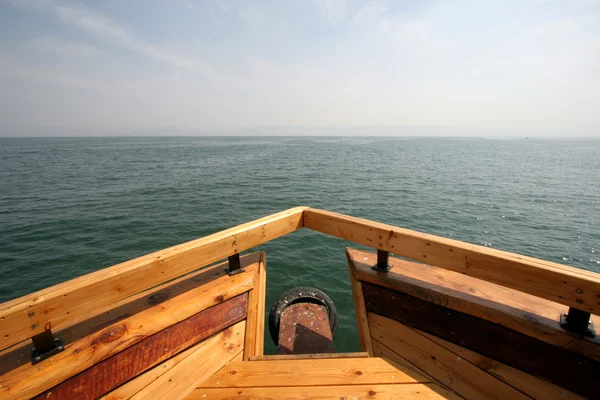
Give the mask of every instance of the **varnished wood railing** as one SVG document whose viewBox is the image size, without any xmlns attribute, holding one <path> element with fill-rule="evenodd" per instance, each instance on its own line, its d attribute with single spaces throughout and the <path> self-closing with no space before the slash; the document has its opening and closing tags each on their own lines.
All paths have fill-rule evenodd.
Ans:
<svg viewBox="0 0 600 400">
<path fill-rule="evenodd" d="M 457 272 L 514 289 L 594 314 L 600 314 L 600 274 L 537 259 L 444 238 L 367 220 L 307 207 L 297 207 L 186 243 L 113 266 L 8 302 L 0 305 L 0 348 L 3 349 L 28 339 L 48 329 L 60 330 L 106 311 L 116 302 L 141 291 L 305 227 L 313 230 Z"/>
<path fill-rule="evenodd" d="M 428 264 L 440 267 L 517 290 L 594 314 L 600 314 L 600 274 L 559 264 L 467 243 L 362 219 L 317 209 L 305 209 L 304 214 L 304 227 L 364 245 L 389 252 Z"/>
<path fill-rule="evenodd" d="M 111 309 L 114 303 L 143 290 L 160 284 L 207 265 L 292 232 L 302 227 L 302 214 L 306 207 L 297 207 L 228 229 L 209 236 L 185 243 L 125 262 L 19 298 L 0 305 L 0 350 L 19 343 L 49 329 L 58 331 Z"/>
</svg>

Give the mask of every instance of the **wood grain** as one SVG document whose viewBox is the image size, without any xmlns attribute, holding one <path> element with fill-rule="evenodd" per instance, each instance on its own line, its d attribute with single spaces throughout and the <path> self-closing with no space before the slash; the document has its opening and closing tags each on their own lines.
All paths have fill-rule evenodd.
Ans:
<svg viewBox="0 0 600 400">
<path fill-rule="evenodd" d="M 347 251 L 346 254 L 348 263 L 350 280 L 354 304 L 354 310 L 357 323 L 357 327 L 361 349 L 361 350 L 373 355 L 373 351 L 369 327 L 362 288 L 362 287 L 355 273 L 354 259 L 352 258 L 352 254 Z"/>
<path fill-rule="evenodd" d="M 205 341 L 202 345 L 186 358 L 132 397 L 132 400 L 157 399 L 165 399 L 176 400 L 184 398 L 195 390 L 197 385 L 213 374 L 238 355 L 242 353 L 246 326 L 246 322 L 242 321 L 237 324 Z"/>
<path fill-rule="evenodd" d="M 226 276 L 225 270 L 228 266 L 228 262 L 223 262 L 186 275 L 180 278 L 144 291 L 115 303 L 114 308 L 61 331 L 55 332 L 55 336 L 61 338 L 66 345 L 105 328 L 110 325 L 150 308 L 154 307 L 167 300 L 201 286 L 220 277 Z M 4 375 L 17 367 L 31 362 L 31 339 L 0 352 L 0 375 Z M 240 257 L 241 266 L 248 271 L 258 271 L 260 256 L 260 252 L 250 253 Z"/>
<path fill-rule="evenodd" d="M 8 399 L 30 397 L 50 388 L 101 361 L 116 354 L 151 335 L 183 320 L 203 310 L 246 292 L 253 287 L 253 272 L 245 272 L 234 276 L 218 278 L 210 283 L 185 293 L 108 327 L 97 333 L 65 346 L 65 351 L 35 365 L 24 365 L 0 377 L 0 396 Z"/>
<path fill-rule="evenodd" d="M 562 304 L 600 315 L 600 274 L 558 264 L 517 255 L 502 251 L 426 234 L 376 222 L 311 208 L 304 211 L 304 227 L 354 242 L 441 267 L 547 299 Z"/>
<path fill-rule="evenodd" d="M 265 320 L 267 284 L 267 272 L 266 253 L 262 252 L 257 288 L 258 290 L 258 297 L 256 318 L 257 322 L 253 355 L 264 355 L 265 330 Z"/>
<path fill-rule="evenodd" d="M 229 388 L 200 388 L 194 391 L 187 399 L 194 400 L 223 400 L 227 399 L 254 400 L 258 399 L 269 400 L 282 400 L 351 399 L 355 400 L 362 399 L 376 400 L 407 399 L 423 400 L 436 399 L 456 399 L 457 397 L 433 384 L 414 384 L 398 385 L 394 384 L 382 385 L 372 384 L 374 385 L 319 386 L 273 387 Z"/>
<path fill-rule="evenodd" d="M 416 332 L 410 328 L 394 320 L 369 312 L 368 316 L 372 334 L 374 338 L 392 350 L 454 391 L 467 399 L 528 399 L 529 397 L 470 363 L 462 360 L 452 353 Z"/>
<path fill-rule="evenodd" d="M 583 397 L 541 379 L 482 355 L 455 344 L 413 328 L 412 329 L 465 360 L 512 386 L 531 397 L 535 399 L 571 399 L 583 400 Z"/>
<path fill-rule="evenodd" d="M 249 301 L 244 350 L 244 360 L 248 360 L 252 356 L 262 355 L 264 346 L 264 331 L 266 287 L 266 256 L 264 252 L 260 252 L 260 257 L 254 280 L 255 284 L 254 288 L 249 292 Z"/>
<path fill-rule="evenodd" d="M 392 268 L 388 273 L 379 273 L 371 269 L 377 258 L 375 253 L 352 249 L 347 249 L 347 256 L 351 266 L 351 270 L 358 280 L 364 281 L 387 287 L 436 304 L 493 322 L 549 343 L 591 358 L 600 362 L 600 336 L 591 338 L 571 333 L 560 327 L 558 320 L 561 313 L 567 313 L 568 307 L 554 302 L 438 267 L 416 263 L 392 257 L 388 260 Z M 600 327 L 600 317 L 593 315 L 591 321 Z"/>
<path fill-rule="evenodd" d="M 69 399 L 88 400 L 95 399 L 107 393 L 152 367 L 168 359 L 198 342 L 226 329 L 230 326 L 241 321 L 246 317 L 247 303 L 248 294 L 243 294 L 203 311 L 147 338 L 119 353 L 99 363 L 39 395 L 35 400 L 52 399 Z M 223 333 L 224 337 L 229 337 L 232 333 L 231 329 L 227 334 Z M 243 338 L 243 331 L 242 336 L 235 339 L 241 342 Z M 235 332 L 239 336 L 239 328 Z"/>
<path fill-rule="evenodd" d="M 195 345 L 141 374 L 131 380 L 99 398 L 99 400 L 123 400 L 128 399 L 161 376 L 176 365 L 201 346 L 203 345 L 204 341 Z"/>
<path fill-rule="evenodd" d="M 175 278 L 204 266 L 294 231 L 302 227 L 302 214 L 305 207 L 298 207 L 225 230 L 206 237 L 182 244 L 119 264 L 2 304 L 0 308 L 0 349 L 4 349 L 29 338 L 50 328 L 55 332 L 111 309 L 114 303 L 141 291 Z"/>
<path fill-rule="evenodd" d="M 422 377 L 419 379 L 426 379 L 455 394 L 458 395 L 441 382 L 404 358 L 387 347 L 380 342 L 371 337 L 374 355 L 374 356 L 383 358 L 396 365 L 398 369 L 402 369 L 409 374 L 416 374 L 415 377 L 417 376 Z"/>
<path fill-rule="evenodd" d="M 132 380 L 121 386 L 104 396 L 99 399 L 101 400 L 123 400 L 128 399 L 153 382 L 172 368 L 189 355 L 205 344 L 205 340 L 182 352 L 161 364 L 156 366 Z M 237 361 L 243 361 L 243 352 L 241 352 L 232 358 L 230 362 Z"/>
<path fill-rule="evenodd" d="M 494 323 L 462 313 L 384 287 L 362 282 L 367 311 L 384 316 L 434 335 L 491 358 L 544 379 L 581 395 L 591 397 L 600 391 L 600 380 L 596 379 L 600 372 L 600 363 L 572 352 L 511 330 Z M 374 326 L 370 324 L 372 337 L 377 337 L 373 332 Z"/>
<path fill-rule="evenodd" d="M 240 387 L 271 386 L 311 386 L 316 384 L 323 385 L 376 384 L 401 383 L 426 383 L 430 381 L 417 379 L 398 369 L 387 361 L 380 358 L 361 358 L 357 359 L 284 360 L 272 361 L 274 360 L 230 363 L 199 386 L 204 387 Z"/>
</svg>

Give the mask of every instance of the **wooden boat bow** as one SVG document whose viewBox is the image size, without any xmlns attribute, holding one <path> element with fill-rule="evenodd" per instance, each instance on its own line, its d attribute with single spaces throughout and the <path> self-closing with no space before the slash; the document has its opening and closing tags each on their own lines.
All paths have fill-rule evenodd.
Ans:
<svg viewBox="0 0 600 400">
<path fill-rule="evenodd" d="M 600 393 L 600 343 L 592 328 L 600 326 L 600 275 L 568 266 L 309 207 L 297 207 L 147 255 L 65 282 L 0 305 L 0 399 L 125 398 L 300 398 L 352 396 L 362 398 L 594 398 Z M 350 249 L 346 251 L 362 353 L 264 356 L 264 338 L 266 281 L 266 253 L 239 254 L 302 228 L 306 228 L 372 248 L 373 252 Z M 54 338 L 60 338 L 62 347 L 51 351 Z M 36 344 L 40 359 L 31 353 L 32 341 Z"/>
</svg>

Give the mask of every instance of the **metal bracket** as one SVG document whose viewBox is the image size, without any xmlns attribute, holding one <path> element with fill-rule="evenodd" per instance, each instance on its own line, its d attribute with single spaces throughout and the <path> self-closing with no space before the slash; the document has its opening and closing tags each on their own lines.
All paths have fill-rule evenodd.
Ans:
<svg viewBox="0 0 600 400">
<path fill-rule="evenodd" d="M 232 276 L 239 273 L 244 272 L 244 270 L 241 266 L 240 258 L 239 253 L 237 253 L 233 255 L 228 257 L 229 267 L 229 268 L 225 270 L 229 276 Z"/>
<path fill-rule="evenodd" d="M 373 269 L 373 270 L 381 272 L 387 272 L 391 269 L 391 265 L 389 263 L 389 252 L 377 249 L 377 264 L 371 268 Z"/>
<path fill-rule="evenodd" d="M 583 311 L 570 307 L 568 313 L 569 314 L 561 314 L 560 321 L 560 325 L 565 329 L 571 332 L 581 334 L 585 336 L 594 337 L 596 334 L 594 324 L 590 320 L 591 313 Z"/>
<path fill-rule="evenodd" d="M 64 346 L 61 339 L 53 336 L 52 331 L 49 329 L 37 335 L 32 337 L 33 346 L 31 352 L 32 366 L 54 355 L 64 351 Z"/>
</svg>

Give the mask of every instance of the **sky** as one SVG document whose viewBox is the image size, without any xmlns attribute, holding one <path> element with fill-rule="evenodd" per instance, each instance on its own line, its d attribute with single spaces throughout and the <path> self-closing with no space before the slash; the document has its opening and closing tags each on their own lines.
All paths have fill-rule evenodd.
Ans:
<svg viewBox="0 0 600 400">
<path fill-rule="evenodd" d="M 443 1 L 276 0 L 266 1 L 201 0 L 139 1 L 0 0 L 0 136 L 38 135 L 185 134 L 318 134 L 506 136 L 600 136 L 600 0 Z"/>
</svg>

